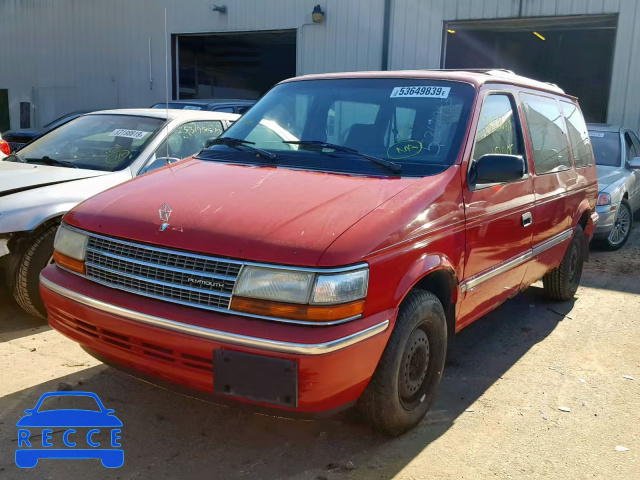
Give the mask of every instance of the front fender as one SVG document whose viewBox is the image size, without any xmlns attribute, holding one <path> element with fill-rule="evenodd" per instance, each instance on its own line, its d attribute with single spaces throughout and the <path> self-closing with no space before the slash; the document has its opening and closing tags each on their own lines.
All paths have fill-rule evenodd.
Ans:
<svg viewBox="0 0 640 480">
<path fill-rule="evenodd" d="M 438 254 L 425 254 L 418 259 L 407 271 L 397 286 L 394 296 L 395 307 L 399 306 L 411 289 L 421 280 L 431 273 L 438 271 L 445 271 L 453 281 L 454 287 L 452 290 L 452 302 L 455 303 L 459 297 L 460 289 L 458 279 L 453 264 L 446 255 Z"/>
<path fill-rule="evenodd" d="M 41 205 L 25 208 L 13 209 L 0 213 L 0 233 L 6 233 L 29 232 L 34 230 L 45 222 L 55 218 L 62 217 L 65 213 L 73 208 L 77 203 L 71 203 Z"/>
</svg>

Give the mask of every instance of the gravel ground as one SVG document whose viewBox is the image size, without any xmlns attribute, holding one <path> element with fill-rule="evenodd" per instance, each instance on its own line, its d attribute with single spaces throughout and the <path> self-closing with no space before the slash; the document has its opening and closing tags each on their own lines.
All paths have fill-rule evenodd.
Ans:
<svg viewBox="0 0 640 480">
<path fill-rule="evenodd" d="M 24 316 L 4 289 L 0 295 L 0 478 L 110 478 L 305 479 L 517 479 L 639 479 L 640 465 L 640 222 L 636 222 L 632 240 L 619 252 L 593 252 L 575 301 L 553 304 L 544 299 L 538 284 L 463 331 L 457 338 L 456 357 L 446 368 L 441 388 L 433 408 L 420 426 L 396 440 L 385 438 L 358 424 L 350 413 L 324 421 L 295 421 L 256 415 L 210 404 L 163 390 L 102 365 L 41 321 Z M 12 457 L 17 443 L 16 421 L 44 392 L 56 390 L 62 381 L 76 390 L 94 391 L 123 422 L 124 467 L 109 471 L 94 460 L 41 460 L 33 470 L 18 470 Z M 617 446 L 627 447 L 629 451 L 616 451 Z"/>
</svg>

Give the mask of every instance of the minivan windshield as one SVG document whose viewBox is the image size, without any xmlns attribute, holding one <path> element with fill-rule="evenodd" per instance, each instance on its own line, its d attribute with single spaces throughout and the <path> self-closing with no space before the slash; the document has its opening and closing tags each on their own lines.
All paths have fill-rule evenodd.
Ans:
<svg viewBox="0 0 640 480">
<path fill-rule="evenodd" d="M 619 167 L 621 164 L 621 145 L 620 134 L 617 132 L 611 132 L 595 131 L 591 130 L 589 134 L 594 154 L 595 160 L 597 166 L 606 166 Z"/>
<path fill-rule="evenodd" d="M 396 175 L 401 169 L 402 175 L 423 176 L 438 173 L 453 164 L 460 149 L 474 94 L 474 88 L 466 83 L 433 79 L 354 78 L 293 81 L 277 85 L 220 137 L 219 141 L 199 154 L 200 159 L 233 163 L 274 164 L 280 166 L 307 170 L 372 175 Z M 270 155 L 256 155 L 257 149 L 268 152 Z M 398 169 L 388 167 L 389 162 L 396 165 Z"/>
<path fill-rule="evenodd" d="M 4 160 L 9 161 L 106 171 L 115 171 L 126 167 L 131 163 L 165 122 L 163 119 L 130 115 L 94 114 L 80 117 L 65 124 L 32 142 Z"/>
</svg>

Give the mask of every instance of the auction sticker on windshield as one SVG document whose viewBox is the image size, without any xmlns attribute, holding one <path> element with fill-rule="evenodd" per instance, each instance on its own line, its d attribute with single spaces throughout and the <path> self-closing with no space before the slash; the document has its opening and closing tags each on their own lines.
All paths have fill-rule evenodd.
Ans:
<svg viewBox="0 0 640 480">
<path fill-rule="evenodd" d="M 395 87 L 391 93 L 390 98 L 403 97 L 416 97 L 439 98 L 448 98 L 450 90 L 450 87 L 422 86 L 408 86 L 406 87 Z"/>
<path fill-rule="evenodd" d="M 137 130 L 121 129 L 115 129 L 108 135 L 114 137 L 120 137 L 136 139 L 141 139 L 148 135 L 150 132 L 141 131 Z"/>
</svg>

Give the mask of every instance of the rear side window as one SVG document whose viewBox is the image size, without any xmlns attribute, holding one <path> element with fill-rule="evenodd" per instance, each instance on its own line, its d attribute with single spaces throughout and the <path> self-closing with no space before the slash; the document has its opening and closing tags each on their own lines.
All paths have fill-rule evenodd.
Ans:
<svg viewBox="0 0 640 480">
<path fill-rule="evenodd" d="M 571 168 L 569 147 L 564 129 L 564 122 L 557 102 L 553 98 L 521 93 L 520 97 L 523 104 L 533 150 L 535 171 L 538 175 L 557 172 Z"/>
<path fill-rule="evenodd" d="M 561 101 L 560 103 L 565 117 L 573 154 L 575 167 L 580 168 L 593 165 L 593 158 L 589 135 L 585 121 L 580 111 L 575 104 L 568 102 Z"/>
<path fill-rule="evenodd" d="M 473 155 L 474 161 L 487 154 L 498 154 L 523 155 L 522 141 L 515 115 L 515 110 L 513 102 L 510 96 L 505 94 L 489 94 L 483 104 L 476 134 Z"/>
</svg>

